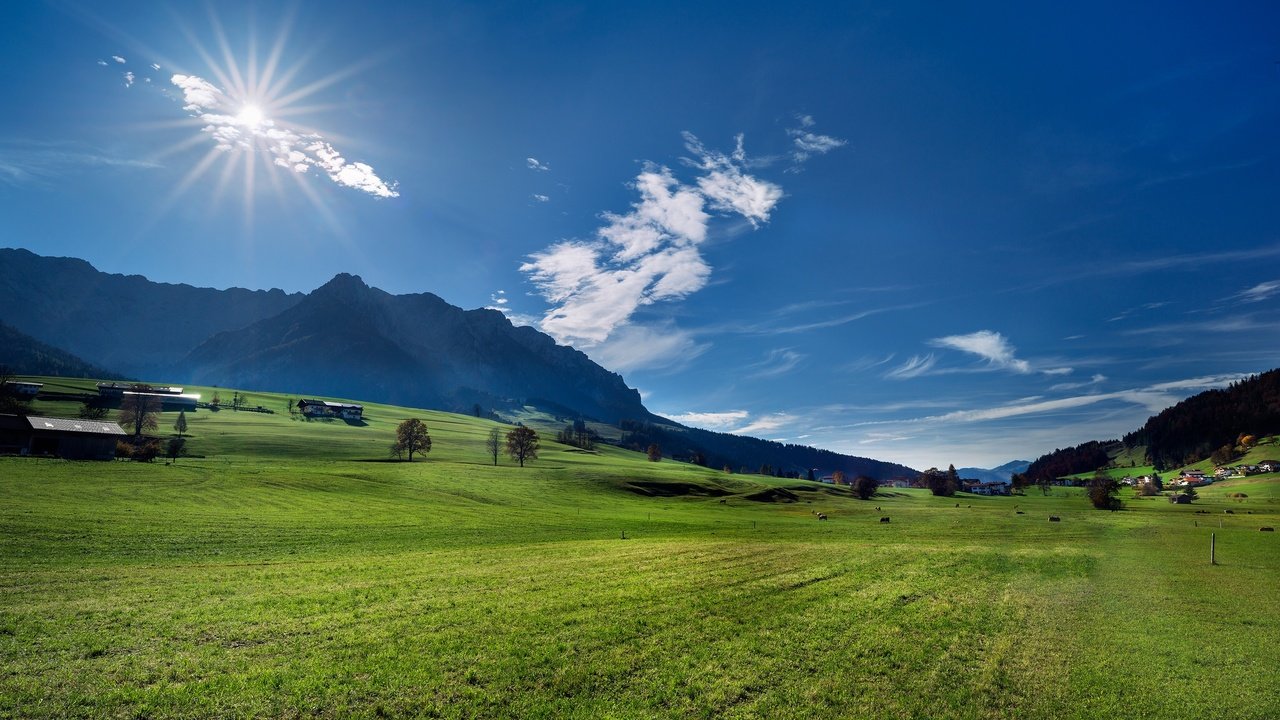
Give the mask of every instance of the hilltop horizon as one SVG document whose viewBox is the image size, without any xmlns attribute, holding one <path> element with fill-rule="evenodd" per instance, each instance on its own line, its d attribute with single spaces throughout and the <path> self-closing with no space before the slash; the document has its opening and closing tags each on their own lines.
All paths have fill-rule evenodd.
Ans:
<svg viewBox="0 0 1280 720">
<path fill-rule="evenodd" d="M 1026 457 L 1036 458 L 1062 447 L 1067 447 L 1072 443 L 1058 443 L 1051 446 L 1028 448 L 1011 448 L 1010 453 L 998 462 L 989 462 L 984 465 L 971 462 L 961 462 L 965 458 L 948 459 L 944 462 L 924 463 L 917 460 L 904 462 L 900 460 L 890 460 L 914 468 L 940 467 L 944 468 L 949 465 L 953 465 L 971 473 L 986 478 L 1001 478 L 1006 479 L 1011 473 L 1010 466 L 1029 463 L 1027 460 L 1011 460 L 1007 458 Z M 226 289 L 254 293 L 261 293 L 266 292 L 268 296 L 280 298 L 276 301 L 275 310 L 293 307 L 299 302 L 303 302 L 318 292 L 326 292 L 330 295 L 347 296 L 352 292 L 371 291 L 381 293 L 386 293 L 365 282 L 360 276 L 349 273 L 338 273 L 331 279 L 321 284 L 310 292 L 294 294 L 282 297 L 283 292 L 276 288 L 268 290 L 235 287 Z M 336 385 L 321 379 L 314 379 L 311 386 L 316 394 L 326 394 L 344 397 L 361 397 L 361 386 L 348 383 L 344 386 L 340 383 Z M 25 253 L 36 259 L 37 264 L 42 260 L 66 261 L 71 267 L 79 268 L 83 265 L 93 272 L 97 272 L 92 263 L 87 260 L 76 258 L 44 258 L 24 248 L 12 248 L 7 250 Z M 206 376 L 210 369 L 196 371 L 195 379 L 203 384 L 216 384 L 223 382 L 233 385 L 239 383 L 243 385 L 245 376 L 233 376 L 220 377 L 216 375 Z M 214 353 L 222 352 L 224 358 L 218 362 L 224 363 L 241 364 L 242 358 L 233 351 L 229 357 L 222 349 L 228 342 L 224 339 L 217 339 L 203 344 L 214 349 Z M 173 284 L 139 275 L 124 275 L 116 274 L 116 276 L 127 280 L 140 280 L 160 286 L 179 287 L 186 284 Z M 287 388 L 280 384 L 285 381 L 278 379 L 273 381 L 265 380 L 265 384 L 256 388 L 265 391 L 275 391 Z M 433 302 L 440 302 L 451 307 L 446 301 L 431 292 L 408 294 L 409 297 L 421 296 Z M 1241 379 L 1248 375 L 1242 375 L 1238 377 L 1222 379 L 1204 383 L 1206 387 L 1224 386 L 1231 381 Z M 623 415 L 642 419 L 647 411 L 642 404 L 637 403 L 636 407 L 641 409 L 634 411 L 629 411 Z M 255 365 L 261 365 L 266 362 L 261 354 L 263 347 L 249 353 L 257 359 L 253 361 Z M 817 443 L 797 442 L 793 444 L 840 452 L 834 448 L 824 446 Z M 333 319 L 322 315 L 315 320 L 321 324 L 316 327 L 332 326 Z M 186 369 L 181 372 L 192 373 L 190 362 L 201 362 L 207 365 L 210 361 L 207 357 L 203 360 L 193 361 L 189 358 L 184 361 Z M 297 319 L 284 321 L 290 332 L 297 334 Z M 74 282 L 78 284 L 93 284 L 93 280 L 87 280 L 85 276 L 77 275 Z M 557 403 L 566 402 L 566 397 L 554 397 L 555 393 L 551 393 L 547 398 Z M 682 418 L 671 418 L 692 427 L 700 427 L 698 422 L 689 422 Z M 494 313 L 495 318 L 502 314 L 491 308 L 478 308 L 469 312 L 488 311 Z M 471 404 L 471 400 L 462 401 L 458 400 L 454 403 L 458 409 Z M 734 432 L 730 429 L 729 433 L 761 438 L 761 434 L 753 434 L 746 432 Z M 383 394 L 379 395 L 375 390 L 374 395 L 375 399 L 388 400 L 390 396 Z M 29 274 L 36 275 L 48 272 L 48 268 L 43 268 L 39 270 L 34 270 Z M 156 365 L 156 372 L 171 372 L 163 365 Z M 210 351 L 197 348 L 195 358 L 202 352 L 208 357 Z M 416 397 L 411 393 L 405 396 L 403 389 L 399 397 L 410 399 Z M 240 326 L 234 322 L 226 327 L 230 329 L 236 329 Z M 1123 432 L 1129 432 L 1136 428 L 1141 423 L 1137 423 Z M 210 289 L 187 285 L 193 290 L 206 290 Z M 436 401 L 436 407 L 449 407 L 448 403 L 441 405 Z M 483 400 L 483 395 L 475 395 L 476 401 Z M 367 324 L 371 318 L 366 318 L 358 322 Z M 724 431 L 724 429 L 712 427 L 705 429 Z M 577 405 L 578 412 L 585 409 L 582 405 Z M 1089 437 L 1085 440 L 1103 439 L 1100 437 Z M 617 374 L 619 380 L 624 380 L 623 375 Z M 296 391 L 303 392 L 303 387 L 297 387 Z M 575 403 L 570 402 L 568 407 L 575 407 Z M 90 363 L 98 359 L 89 357 Z M 405 297 L 386 294 L 390 297 Z M 1194 386 L 1188 386 L 1187 390 L 1194 389 Z M 192 377 L 188 375 L 187 381 L 191 381 Z M 351 300 L 343 300 L 340 302 L 351 302 Z M 1 254 L 7 249 L 0 249 Z M 854 453 L 845 452 L 846 456 Z M 1186 392 L 1188 396 L 1194 393 Z M 262 378 L 269 378 L 267 374 Z M 458 401 L 463 404 L 457 406 Z M 291 371 L 290 375 L 297 374 Z M 454 307 L 457 311 L 462 309 Z M 94 355 L 91 351 L 88 355 Z M 1170 406 L 1175 403 L 1169 402 Z"/>
</svg>

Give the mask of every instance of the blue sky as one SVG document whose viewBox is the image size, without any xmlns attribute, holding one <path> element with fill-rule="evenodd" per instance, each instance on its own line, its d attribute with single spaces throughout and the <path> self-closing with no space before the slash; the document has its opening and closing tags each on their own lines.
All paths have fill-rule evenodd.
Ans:
<svg viewBox="0 0 1280 720">
<path fill-rule="evenodd" d="M 20 4 L 10 9 L 0 43 L 0 244 L 87 259 L 100 269 L 198 285 L 310 290 L 342 271 L 394 293 L 431 291 L 462 307 L 494 306 L 583 350 L 642 390 L 650 409 L 695 424 L 923 466 L 990 465 L 1136 429 L 1149 414 L 1195 392 L 1280 364 L 1280 51 L 1275 37 L 1280 11 L 1271 3 L 1202 6 L 1090 4 L 937 8 L 934 4 L 587 4 L 310 3 L 266 9 L 220 1 L 215 8 L 190 4 Z"/>
</svg>

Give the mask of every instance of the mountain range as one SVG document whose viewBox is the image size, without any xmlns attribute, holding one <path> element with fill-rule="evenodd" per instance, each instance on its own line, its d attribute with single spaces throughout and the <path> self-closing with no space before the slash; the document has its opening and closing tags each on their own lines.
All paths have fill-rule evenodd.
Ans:
<svg viewBox="0 0 1280 720">
<path fill-rule="evenodd" d="M 0 249 L 0 321 L 9 325 L 26 344 L 65 353 L 134 378 L 276 391 L 301 395 L 358 399 L 463 412 L 503 412 L 531 405 L 558 417 L 591 419 L 616 425 L 628 421 L 678 440 L 682 451 L 702 454 L 734 466 L 763 464 L 797 473 L 813 468 L 884 478 L 915 473 L 904 466 L 804 447 L 689 428 L 648 412 L 635 388 L 576 349 L 559 344 L 533 327 L 515 327 L 501 312 L 489 309 L 463 310 L 430 293 L 394 295 L 369 286 L 356 276 L 341 273 L 310 293 L 286 293 L 280 290 L 213 289 L 153 282 L 141 276 L 102 273 L 83 260 L 40 256 L 23 249 Z M 36 373 L 17 364 L 17 372 Z"/>
<path fill-rule="evenodd" d="M 1009 483 L 1013 474 L 1025 472 L 1030 465 L 1032 461 L 1014 460 L 991 469 L 975 468 L 959 468 L 956 473 L 963 479 L 975 479 L 984 482 L 996 482 Z"/>
</svg>

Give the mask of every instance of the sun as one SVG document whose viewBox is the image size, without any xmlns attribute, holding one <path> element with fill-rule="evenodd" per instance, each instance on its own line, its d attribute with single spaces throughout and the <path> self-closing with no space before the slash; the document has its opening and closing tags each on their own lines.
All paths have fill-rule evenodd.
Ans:
<svg viewBox="0 0 1280 720">
<path fill-rule="evenodd" d="M 252 104 L 246 104 L 240 110 L 235 119 L 237 124 L 250 128 L 255 128 L 263 124 L 266 119 L 262 110 L 258 105 Z"/>
</svg>

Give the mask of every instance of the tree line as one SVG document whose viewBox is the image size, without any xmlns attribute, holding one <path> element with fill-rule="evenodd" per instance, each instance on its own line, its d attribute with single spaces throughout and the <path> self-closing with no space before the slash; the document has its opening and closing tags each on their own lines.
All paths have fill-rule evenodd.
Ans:
<svg viewBox="0 0 1280 720">
<path fill-rule="evenodd" d="M 533 429 L 522 425 L 518 425 L 505 434 L 505 443 L 498 427 L 491 428 L 485 442 L 485 448 L 494 465 L 498 464 L 499 455 L 504 448 L 509 457 L 523 467 L 526 461 L 537 459 L 540 446 L 539 436 Z M 414 454 L 424 454 L 431 451 L 433 444 L 426 424 L 419 418 L 409 418 L 398 424 L 396 431 L 396 438 L 389 447 L 390 455 L 399 460 L 412 462 Z"/>
<path fill-rule="evenodd" d="M 1280 434 L 1280 369 L 1275 369 L 1231 384 L 1226 388 L 1206 391 L 1184 400 L 1148 419 L 1142 428 L 1125 436 L 1122 442 L 1130 448 L 1146 445 L 1148 461 L 1158 470 L 1170 469 L 1209 458 L 1224 447 L 1237 445 L 1242 435 L 1250 434 L 1260 436 Z M 1227 460 L 1231 453 L 1223 453 L 1216 460 Z"/>
</svg>

